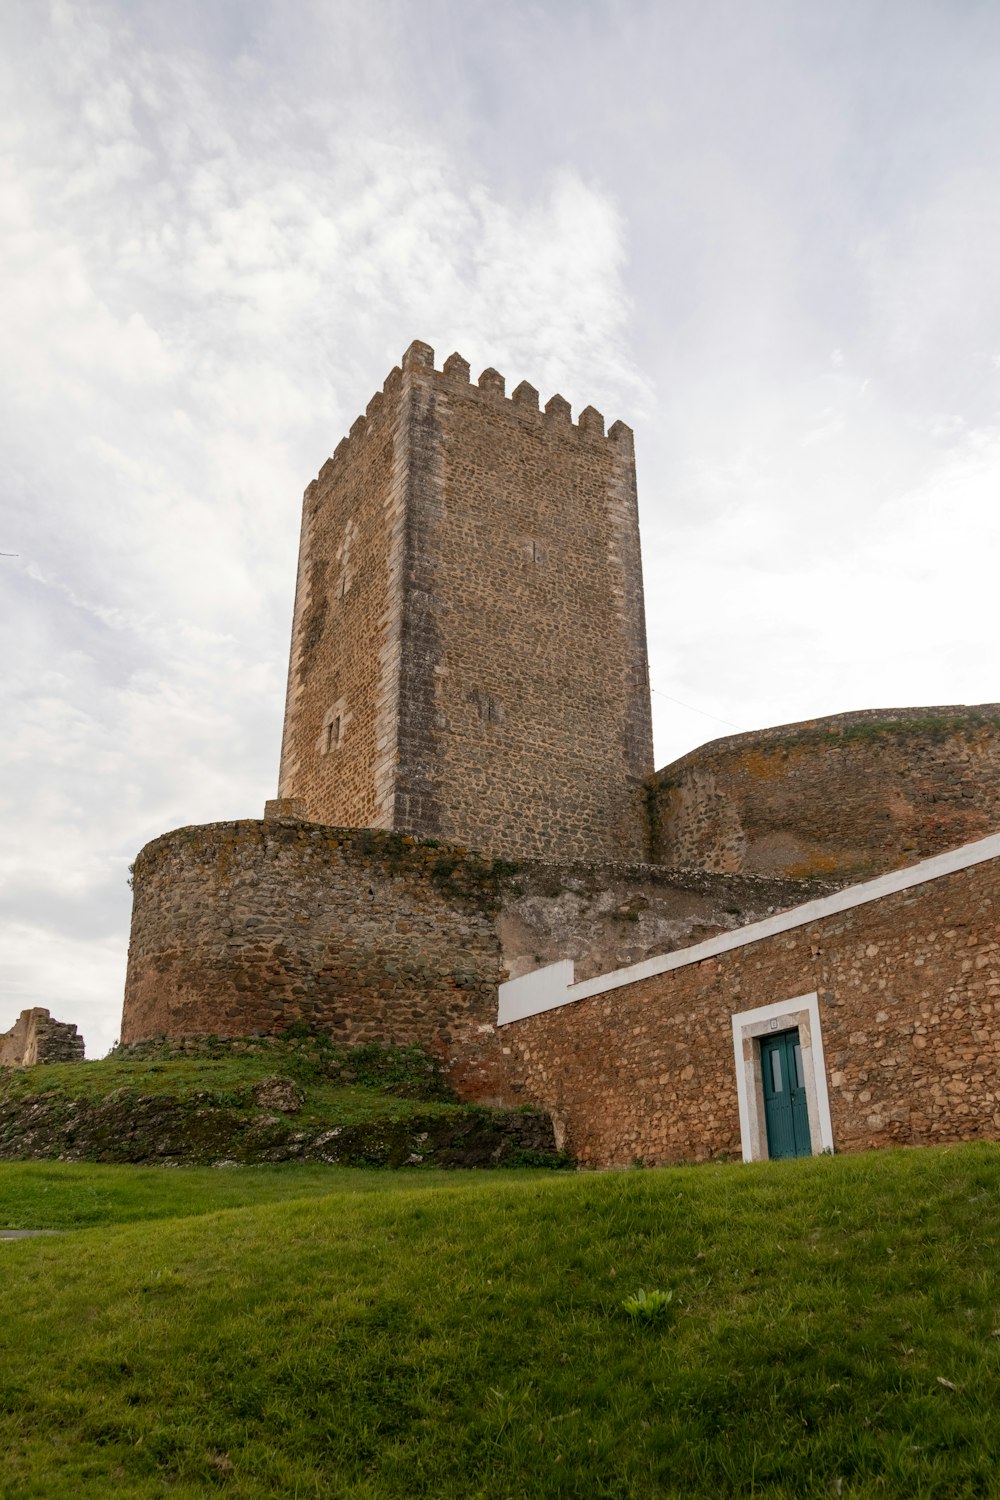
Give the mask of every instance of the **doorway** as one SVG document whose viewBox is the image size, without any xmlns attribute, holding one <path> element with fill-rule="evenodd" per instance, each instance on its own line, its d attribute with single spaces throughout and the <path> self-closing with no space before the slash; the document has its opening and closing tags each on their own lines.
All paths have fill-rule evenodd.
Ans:
<svg viewBox="0 0 1000 1500">
<path fill-rule="evenodd" d="M 812 992 L 731 1015 L 742 1152 L 745 1162 L 766 1160 L 777 1153 L 769 1147 L 765 1099 L 765 1061 L 770 1070 L 775 1066 L 764 1054 L 763 1044 L 793 1032 L 792 1056 L 779 1057 L 782 1081 L 793 1075 L 797 1088 L 804 1082 L 809 1141 L 813 1154 L 835 1150 L 826 1073 L 818 994 Z M 802 1130 L 798 1149 L 809 1150 Z M 796 1063 L 802 1070 L 793 1074 Z M 794 1052 L 796 1039 L 800 1051 Z"/>
<path fill-rule="evenodd" d="M 771 1159 L 812 1155 L 808 1105 L 799 1032 L 796 1028 L 761 1038 L 760 1045 L 765 1121 L 768 1155 Z"/>
</svg>

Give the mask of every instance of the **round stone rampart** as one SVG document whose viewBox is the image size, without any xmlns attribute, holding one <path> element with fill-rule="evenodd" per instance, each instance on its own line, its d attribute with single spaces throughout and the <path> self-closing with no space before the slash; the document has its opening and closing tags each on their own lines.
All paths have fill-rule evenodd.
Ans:
<svg viewBox="0 0 1000 1500">
<path fill-rule="evenodd" d="M 304 821 L 291 801 L 270 803 L 264 819 L 177 829 L 146 846 L 133 867 L 133 916 L 122 1030 L 124 1044 L 199 1036 L 228 1037 L 278 1033 L 299 1022 L 322 1030 L 344 1044 L 418 1044 L 443 1058 L 453 1085 L 463 1097 L 501 1102 L 507 1098 L 505 1053 L 496 1033 L 497 984 L 559 959 L 571 958 L 581 979 L 687 945 L 808 899 L 819 889 L 816 883 L 598 863 L 488 860 L 469 850 L 392 833 L 335 828 Z"/>
<path fill-rule="evenodd" d="M 844 714 L 722 738 L 697 749 L 656 773 L 649 792 L 652 859 L 672 867 L 778 876 L 856 880 L 893 870 L 1000 830 L 1000 703 L 988 705 L 871 710 Z"/>
<path fill-rule="evenodd" d="M 492 915 L 498 867 L 461 852 L 378 831 L 337 829 L 303 822 L 247 820 L 183 828 L 159 837 L 140 852 L 133 869 L 133 917 L 122 1025 L 122 1043 L 204 1034 L 231 1038 L 279 1031 L 296 1022 L 321 1028 L 344 1044 L 420 1045 L 449 1061 L 456 1085 L 467 1098 L 500 1096 L 501 1055 L 493 1033 L 502 957 Z"/>
</svg>

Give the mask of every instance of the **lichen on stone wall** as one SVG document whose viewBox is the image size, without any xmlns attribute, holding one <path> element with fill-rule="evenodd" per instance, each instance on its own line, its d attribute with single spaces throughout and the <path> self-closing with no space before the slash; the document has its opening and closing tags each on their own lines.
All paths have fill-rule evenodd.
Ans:
<svg viewBox="0 0 1000 1500">
<path fill-rule="evenodd" d="M 399 832 L 363 829 L 350 831 L 350 839 L 344 847 L 348 859 L 371 859 L 389 874 L 415 873 L 428 881 L 446 898 L 471 902 L 486 911 L 495 911 L 523 865 L 523 861 L 486 858 L 461 846 L 449 845 L 434 839 L 421 839 Z"/>
</svg>

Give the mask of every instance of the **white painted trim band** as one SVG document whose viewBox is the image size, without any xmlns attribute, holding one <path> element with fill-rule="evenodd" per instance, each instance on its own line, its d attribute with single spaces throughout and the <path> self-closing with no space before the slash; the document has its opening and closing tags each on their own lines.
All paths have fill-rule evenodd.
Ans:
<svg viewBox="0 0 1000 1500">
<path fill-rule="evenodd" d="M 661 955 L 575 984 L 572 960 L 561 960 L 499 985 L 498 1025 L 503 1025 L 702 961 L 890 895 L 1000 857 L 1000 834 L 995 834 L 900 870 L 863 882 L 741 928 L 722 933 L 702 943 Z"/>
</svg>

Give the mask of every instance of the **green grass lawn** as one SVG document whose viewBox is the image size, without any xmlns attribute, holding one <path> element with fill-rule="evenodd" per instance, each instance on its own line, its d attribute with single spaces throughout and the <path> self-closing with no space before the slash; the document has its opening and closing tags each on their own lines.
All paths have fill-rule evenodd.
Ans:
<svg viewBox="0 0 1000 1500">
<path fill-rule="evenodd" d="M 44 1226 L 91 1223 L 62 1236 L 0 1245 L 0 1493 L 6 1499 L 110 1496 L 471 1497 L 820 1496 L 988 1496 L 1000 1493 L 1000 1146 L 972 1146 L 760 1165 L 696 1167 L 591 1175 L 521 1173 L 388 1175 L 296 1167 L 207 1170 L 0 1164 L 0 1219 Z M 666 1315 L 647 1323 L 629 1318 L 620 1304 L 639 1288 L 675 1293 Z"/>
<path fill-rule="evenodd" d="M 345 1074 L 336 1048 L 320 1050 L 312 1038 L 282 1046 L 279 1039 L 257 1053 L 235 1053 L 231 1044 L 220 1043 L 217 1056 L 131 1058 L 127 1054 L 94 1061 L 6 1070 L 0 1075 L 0 1092 L 8 1098 L 62 1096 L 85 1100 L 103 1099 L 116 1092 L 132 1097 L 168 1096 L 181 1101 L 197 1099 L 206 1105 L 247 1110 L 254 1108 L 254 1087 L 275 1074 L 291 1077 L 301 1090 L 303 1104 L 295 1117 L 297 1126 L 307 1128 L 333 1119 L 346 1126 L 376 1119 L 404 1119 L 415 1112 L 453 1114 L 458 1107 L 428 1068 L 427 1060 L 415 1049 L 356 1048 Z"/>
<path fill-rule="evenodd" d="M 324 1195 L 399 1191 L 399 1174 L 379 1168 L 370 1170 L 290 1163 L 221 1169 L 69 1164 L 54 1162 L 0 1162 L 0 1229 L 66 1229 L 125 1224 L 143 1220 L 183 1218 Z M 421 1168 L 421 1182 L 454 1184 L 455 1172 Z M 505 1177 L 519 1177 L 521 1173 L 505 1173 Z"/>
</svg>

